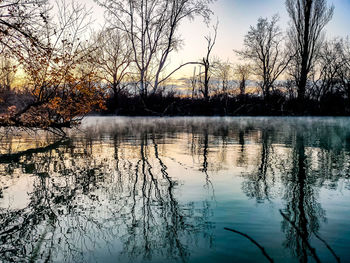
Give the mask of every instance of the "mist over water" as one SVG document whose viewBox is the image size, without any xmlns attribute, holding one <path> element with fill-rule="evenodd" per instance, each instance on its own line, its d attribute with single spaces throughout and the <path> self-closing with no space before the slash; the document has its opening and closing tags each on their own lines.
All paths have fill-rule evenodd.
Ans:
<svg viewBox="0 0 350 263">
<path fill-rule="evenodd" d="M 58 141 L 44 133 L 33 134 L 19 131 L 4 134 L 0 141 L 0 262 L 65 262 L 269 262 L 266 256 L 247 236 L 263 247 L 268 256 L 277 262 L 349 262 L 350 234 L 350 118 L 151 118 L 87 117 L 79 128 L 69 132 L 68 139 Z M 224 229 L 229 228 L 248 236 Z"/>
</svg>

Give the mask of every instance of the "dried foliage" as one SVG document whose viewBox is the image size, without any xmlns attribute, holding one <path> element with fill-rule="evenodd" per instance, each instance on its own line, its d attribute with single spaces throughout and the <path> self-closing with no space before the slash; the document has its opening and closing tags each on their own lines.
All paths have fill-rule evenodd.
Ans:
<svg viewBox="0 0 350 263">
<path fill-rule="evenodd" d="M 89 47 L 81 38 L 89 25 L 89 11 L 83 6 L 74 2 L 67 4 L 63 1 L 55 3 L 55 7 L 58 11 L 58 16 L 45 21 L 44 25 L 40 28 L 41 36 L 34 40 L 25 36 L 22 42 L 22 48 L 12 52 L 25 73 L 27 82 L 26 87 L 30 91 L 31 101 L 24 107 L 18 108 L 14 105 L 9 107 L 7 113 L 0 116 L 0 126 L 6 126 L 37 127 L 45 129 L 54 129 L 60 131 L 64 127 L 70 127 L 78 122 L 81 118 L 92 110 L 103 107 L 104 100 L 103 91 L 97 81 L 96 72 L 86 67 L 91 57 L 93 47 Z"/>
</svg>

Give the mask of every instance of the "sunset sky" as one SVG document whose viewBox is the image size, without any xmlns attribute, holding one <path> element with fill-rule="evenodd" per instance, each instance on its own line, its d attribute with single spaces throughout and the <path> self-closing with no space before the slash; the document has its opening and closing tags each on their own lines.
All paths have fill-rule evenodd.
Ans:
<svg viewBox="0 0 350 263">
<path fill-rule="evenodd" d="M 217 43 L 213 51 L 213 55 L 218 57 L 223 60 L 229 60 L 234 63 L 239 61 L 233 50 L 241 49 L 245 33 L 249 30 L 250 25 L 255 25 L 259 17 L 270 17 L 275 14 L 280 14 L 280 25 L 283 30 L 287 30 L 289 18 L 285 6 L 285 0 L 218 0 L 211 6 L 214 13 L 211 23 L 215 24 L 217 18 L 219 21 Z M 196 61 L 202 57 L 206 51 L 206 44 L 204 37 L 210 30 L 203 22 L 202 18 L 196 18 L 194 22 L 186 21 L 182 24 L 180 32 L 184 42 L 182 49 L 177 54 L 173 54 L 169 67 L 175 67 L 183 62 L 192 61 Z M 329 5 L 334 4 L 335 8 L 335 12 L 332 21 L 327 25 L 326 30 L 327 38 L 333 38 L 339 36 L 346 36 L 350 35 L 350 0 L 328 0 Z M 92 0 L 80 0 L 88 6 L 93 6 L 94 17 L 97 24 L 102 24 L 104 19 L 103 9 L 97 8 Z M 190 66 L 178 72 L 174 77 L 178 78 L 191 75 L 193 71 L 193 66 Z"/>
</svg>

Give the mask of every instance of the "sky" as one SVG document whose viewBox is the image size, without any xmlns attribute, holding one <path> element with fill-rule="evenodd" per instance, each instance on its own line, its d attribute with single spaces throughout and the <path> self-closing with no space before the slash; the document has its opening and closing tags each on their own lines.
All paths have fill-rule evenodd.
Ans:
<svg viewBox="0 0 350 263">
<path fill-rule="evenodd" d="M 212 54 L 224 61 L 228 60 L 234 63 L 240 63 L 239 58 L 235 55 L 234 50 L 238 50 L 242 48 L 244 37 L 248 31 L 250 26 L 256 24 L 259 17 L 267 17 L 269 18 L 275 14 L 279 14 L 280 18 L 280 27 L 285 31 L 288 27 L 289 18 L 285 6 L 285 0 L 218 0 L 211 6 L 214 13 L 212 17 L 212 25 L 219 21 L 217 41 Z M 197 61 L 205 55 L 206 49 L 206 44 L 204 36 L 208 34 L 212 28 L 207 26 L 203 21 L 203 19 L 198 17 L 193 21 L 184 20 L 179 31 L 184 43 L 180 51 L 172 55 L 168 68 L 169 71 L 182 63 L 190 61 Z M 327 25 L 326 30 L 327 38 L 333 38 L 339 36 L 350 36 L 350 0 L 328 0 L 329 5 L 334 4 L 335 8 L 335 12 L 332 21 Z M 93 0 L 79 0 L 89 6 L 93 6 L 93 16 L 98 23 L 102 23 L 104 14 L 102 8 L 96 8 Z M 173 76 L 176 78 L 192 75 L 193 70 L 193 66 L 188 66 Z"/>
</svg>

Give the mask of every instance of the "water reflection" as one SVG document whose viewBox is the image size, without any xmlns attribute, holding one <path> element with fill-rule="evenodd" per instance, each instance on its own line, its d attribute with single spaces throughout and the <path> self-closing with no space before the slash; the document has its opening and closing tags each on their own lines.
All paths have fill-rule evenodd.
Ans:
<svg viewBox="0 0 350 263">
<path fill-rule="evenodd" d="M 114 152 L 109 152 L 115 160 L 109 159 L 103 152 L 107 146 L 87 140 L 74 144 L 70 142 L 54 148 L 46 147 L 44 151 L 26 153 L 22 156 L 4 156 L 11 162 L 4 165 L 14 165 L 11 161 L 16 160 L 15 167 L 38 178 L 33 180 L 33 189 L 28 193 L 29 201 L 28 206 L 13 211 L 2 209 L 1 218 L 2 260 L 38 259 L 51 260 L 53 253 L 66 253 L 57 261 L 86 261 L 95 255 L 81 255 L 89 252 L 96 246 L 109 246 L 108 240 L 118 237 L 122 242 L 121 254 L 133 261 L 138 259 L 149 260 L 159 255 L 184 261 L 189 257 L 189 245 L 196 239 L 198 234 L 205 234 L 210 243 L 211 226 L 206 219 L 209 207 L 207 203 L 200 208 L 191 204 L 182 205 L 178 203 L 174 193 L 177 182 L 169 176 L 166 166 L 158 155 L 158 146 L 153 135 L 145 132 L 140 134 L 138 147 L 132 146 L 127 153 L 116 136 L 113 142 Z"/>
<path fill-rule="evenodd" d="M 259 202 L 266 200 L 270 200 L 273 193 L 270 189 L 274 186 L 275 180 L 275 173 L 273 169 L 274 161 L 278 156 L 277 155 L 273 156 L 274 152 L 273 142 L 274 136 L 274 130 L 268 129 L 264 129 L 261 131 L 260 146 L 261 148 L 259 157 L 258 158 L 258 164 L 256 167 L 256 171 L 246 176 L 247 180 L 244 182 L 242 187 L 244 192 L 251 198 L 255 198 Z"/>
<path fill-rule="evenodd" d="M 339 244 L 329 240 L 321 232 L 322 225 L 327 223 L 327 211 L 322 206 L 320 192 L 324 190 L 331 191 L 349 191 L 350 153 L 350 122 L 346 119 L 265 119 L 243 118 L 155 119 L 89 118 L 80 129 L 71 133 L 68 139 L 57 141 L 50 137 L 9 134 L 1 139 L 0 176 L 0 261 L 111 262 L 161 262 L 165 260 L 182 262 L 222 260 L 220 252 L 222 241 L 217 239 L 223 229 L 222 224 L 237 223 L 229 212 L 221 211 L 219 207 L 229 200 L 235 201 L 240 193 L 236 192 L 226 193 L 224 185 L 231 185 L 233 178 L 240 178 L 240 188 L 247 200 L 257 200 L 257 205 L 276 204 L 276 220 L 281 223 L 275 227 L 284 234 L 278 244 L 266 243 L 262 244 L 273 258 L 278 256 L 277 246 L 283 247 L 291 253 L 285 260 L 305 262 L 310 260 L 329 261 L 335 254 L 344 260 L 349 260 Z M 248 234 L 261 240 L 271 234 L 269 229 L 256 231 L 254 219 L 248 214 L 247 221 L 251 226 Z M 233 249 L 226 260 L 230 262 L 234 259 L 248 259 Z M 224 239 L 231 240 L 233 233 L 225 233 Z M 251 262 L 259 252 L 249 246 L 253 252 Z M 213 257 L 207 259 L 204 253 L 210 253 Z M 348 206 L 346 213 L 350 214 Z"/>
<path fill-rule="evenodd" d="M 283 212 L 285 213 L 286 217 L 282 223 L 282 229 L 286 235 L 286 240 L 284 245 L 292 250 L 301 262 L 307 262 L 308 254 L 312 254 L 316 261 L 319 261 L 316 253 L 312 247 L 309 244 L 311 236 L 314 232 L 318 232 L 320 224 L 319 220 L 325 220 L 325 212 L 318 201 L 316 182 L 318 178 L 310 171 L 310 163 L 312 163 L 311 159 L 307 160 L 307 156 L 305 150 L 305 144 L 303 136 L 297 131 L 295 142 L 292 146 L 292 166 L 290 171 L 285 171 L 282 180 L 285 187 L 285 192 L 284 197 L 286 204 Z"/>
<path fill-rule="evenodd" d="M 286 139 L 291 142 L 285 151 L 276 153 L 276 146 L 275 130 L 265 129 L 261 131 L 261 142 L 260 163 L 256 173 L 246 176 L 247 180 L 243 184 L 243 191 L 250 197 L 254 197 L 259 202 L 266 200 L 271 200 L 270 196 L 282 191 L 284 207 L 281 211 L 282 219 L 282 230 L 285 234 L 285 240 L 282 245 L 291 250 L 300 262 L 308 262 L 310 257 L 317 262 L 321 262 L 316 249 L 310 245 L 312 236 L 322 241 L 339 262 L 340 259 L 325 240 L 319 236 L 320 221 L 326 222 L 326 212 L 319 202 L 319 190 L 323 187 L 337 188 L 337 182 L 343 178 L 349 178 L 349 158 L 348 145 L 343 143 L 343 137 L 348 137 L 348 130 L 341 131 L 339 126 L 333 127 L 320 127 L 316 130 L 309 129 L 303 131 L 304 127 L 297 127 L 291 132 L 284 134 Z M 281 184 L 276 187 L 276 174 L 280 175 Z M 324 128 L 325 130 L 317 131 Z M 349 185 L 347 180 L 346 185 Z"/>
</svg>

